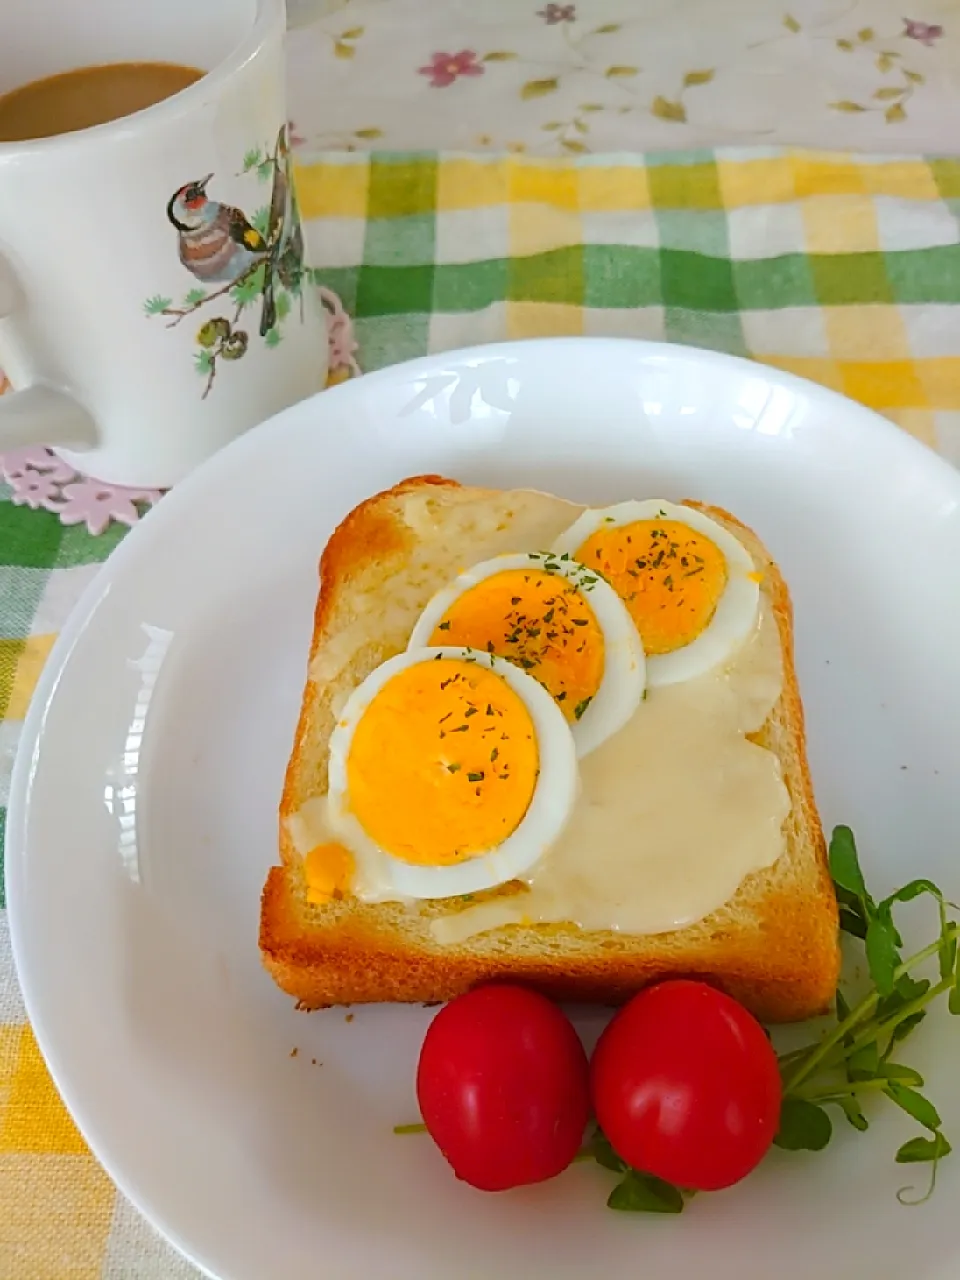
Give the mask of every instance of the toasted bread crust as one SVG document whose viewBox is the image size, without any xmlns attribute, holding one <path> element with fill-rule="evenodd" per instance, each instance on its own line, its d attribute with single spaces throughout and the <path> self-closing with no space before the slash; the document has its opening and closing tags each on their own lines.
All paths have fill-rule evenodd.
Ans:
<svg viewBox="0 0 960 1280">
<path fill-rule="evenodd" d="M 270 869 L 261 900 L 260 946 L 264 964 L 280 987 L 306 1008 L 376 1001 L 431 1001 L 448 999 L 481 982 L 500 979 L 518 980 L 560 1000 L 618 1004 L 648 982 L 667 976 L 697 976 L 718 985 L 766 1021 L 797 1021 L 826 1010 L 835 992 L 839 963 L 836 904 L 806 756 L 804 718 L 793 658 L 792 609 L 784 578 L 755 535 L 729 513 L 690 500 L 689 504 L 736 530 L 760 563 L 782 644 L 784 684 L 776 712 L 753 740 L 776 751 L 778 734 L 785 737 L 792 765 L 783 772 L 792 803 L 791 825 L 804 847 L 806 883 L 801 894 L 773 884 L 765 891 L 766 871 L 749 875 L 729 905 L 750 901 L 748 926 L 724 908 L 693 927 L 654 937 L 585 933 L 572 925 L 512 925 L 495 931 L 497 946 L 465 948 L 434 943 L 427 922 L 416 938 L 398 931 L 391 916 L 375 905 L 351 903 L 349 911 L 322 925 L 306 918 L 297 896 L 300 862 L 281 821 L 281 866 Z M 392 514 L 394 501 L 426 487 L 460 488 L 439 476 L 410 479 L 354 508 L 332 536 L 323 554 L 311 652 L 311 664 L 330 632 L 337 600 L 370 559 L 403 555 L 413 536 Z M 306 759 L 316 691 L 311 677 L 307 683 L 281 803 L 281 820 L 295 812 L 313 790 Z M 549 934 L 551 947 L 537 946 Z"/>
<path fill-rule="evenodd" d="M 334 532 L 323 551 L 319 563 L 320 587 L 316 603 L 309 658 L 311 665 L 329 630 L 334 603 L 356 572 L 370 560 L 401 552 L 410 535 L 383 511 L 384 497 L 398 498 L 426 487 L 459 488 L 458 483 L 435 475 L 424 475 L 406 479 L 384 493 L 375 495 L 361 503 L 348 514 Z M 295 812 L 304 798 L 300 784 L 305 744 L 309 734 L 315 682 L 308 676 L 301 705 L 292 752 L 286 771 L 280 807 L 281 818 Z M 283 847 L 283 833 L 281 828 L 281 851 Z"/>
</svg>

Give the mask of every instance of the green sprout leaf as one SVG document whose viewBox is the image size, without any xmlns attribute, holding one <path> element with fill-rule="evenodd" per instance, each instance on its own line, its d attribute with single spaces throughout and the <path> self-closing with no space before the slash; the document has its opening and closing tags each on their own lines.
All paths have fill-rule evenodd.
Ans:
<svg viewBox="0 0 960 1280">
<path fill-rule="evenodd" d="M 914 1191 L 912 1187 L 901 1187 L 897 1193 L 897 1200 L 904 1206 L 916 1206 L 928 1200 L 934 1192 L 940 1159 L 952 1151 L 949 1142 L 938 1131 L 932 1139 L 918 1138 L 905 1143 L 899 1150 L 895 1158 L 899 1163 L 911 1163 L 930 1162 L 930 1179 L 926 1190 L 920 1196 L 909 1196 L 908 1192 Z"/>
<path fill-rule="evenodd" d="M 839 908 L 839 921 L 841 930 L 846 933 L 858 938 L 864 941 L 866 935 L 867 925 L 865 918 L 861 912 L 852 910 L 841 902 Z"/>
<path fill-rule="evenodd" d="M 211 351 L 206 349 L 202 349 L 194 353 L 195 367 L 197 373 L 203 376 L 209 375 L 214 367 L 214 357 Z"/>
<path fill-rule="evenodd" d="M 860 866 L 854 836 L 849 827 L 840 826 L 835 829 L 830 842 L 829 855 L 830 867 L 836 890 L 840 915 L 840 925 L 842 930 L 861 939 L 866 937 L 870 920 L 875 912 L 875 905 L 867 890 Z"/>
<path fill-rule="evenodd" d="M 924 1079 L 921 1074 L 911 1067 L 891 1062 L 884 1062 L 879 1065 L 876 1075 L 880 1078 L 899 1082 L 917 1087 L 923 1087 Z"/>
<path fill-rule="evenodd" d="M 629 1165 L 618 1156 L 605 1136 L 601 1131 L 597 1130 L 590 1142 L 587 1149 L 594 1160 L 603 1167 L 613 1172 L 621 1174 L 627 1172 Z"/>
<path fill-rule="evenodd" d="M 284 291 L 277 291 L 275 298 L 276 312 L 278 321 L 282 321 L 289 315 L 291 308 L 291 302 L 289 294 Z"/>
<path fill-rule="evenodd" d="M 246 173 L 262 164 L 264 157 L 261 148 L 254 148 L 246 152 L 243 159 L 243 172 Z"/>
<path fill-rule="evenodd" d="M 279 328 L 275 326 L 266 333 L 264 341 L 267 348 L 274 349 L 280 344 L 282 337 Z"/>
<path fill-rule="evenodd" d="M 905 902 L 910 901 L 923 894 L 929 894 L 938 900 L 943 902 L 943 895 L 937 886 L 930 880 L 921 878 L 913 880 L 880 903 L 880 908 L 898 902 Z"/>
<path fill-rule="evenodd" d="M 897 1012 L 905 1006 L 924 996 L 930 988 L 930 982 L 926 979 L 914 979 L 908 973 L 904 973 L 898 978 L 893 992 L 880 1001 L 878 1007 L 878 1016 L 884 1019 Z"/>
<path fill-rule="evenodd" d="M 162 314 L 174 305 L 171 298 L 159 295 L 155 295 L 144 302 L 143 307 L 144 311 L 147 316 Z"/>
<path fill-rule="evenodd" d="M 184 307 L 191 307 L 196 306 L 205 301 L 207 296 L 206 291 L 202 288 L 192 288 L 186 295 L 184 301 Z"/>
<path fill-rule="evenodd" d="M 632 1212 L 681 1213 L 684 1207 L 684 1199 L 681 1191 L 673 1185 L 653 1176 L 631 1169 L 611 1192 L 607 1201 L 608 1207 L 621 1211 Z"/>
<path fill-rule="evenodd" d="M 899 1106 L 930 1131 L 935 1132 L 940 1128 L 941 1119 L 934 1105 L 920 1093 L 896 1081 L 891 1081 L 888 1085 L 886 1091 L 889 1097 Z"/>
<path fill-rule="evenodd" d="M 853 1053 L 847 1058 L 847 1072 L 850 1081 L 875 1079 L 880 1068 L 879 1051 L 876 1042 L 871 1042 Z"/>
<path fill-rule="evenodd" d="M 850 1125 L 860 1132 L 864 1131 L 870 1126 L 858 1098 L 853 1092 L 838 1096 L 836 1101 Z M 836 993 L 836 1013 L 838 1021 L 842 1023 L 849 1017 L 851 1009 L 839 987 Z M 851 1063 L 855 1053 L 844 1060 L 846 1079 L 851 1083 L 855 1078 L 855 1066 Z M 844 1046 L 852 1047 L 853 1037 L 848 1034 L 843 1039 Z"/>
<path fill-rule="evenodd" d="M 855 840 L 852 830 L 845 826 L 839 826 L 834 830 L 829 847 L 829 866 L 831 875 L 838 889 L 842 889 L 862 902 L 871 902 L 859 863 Z"/>
<path fill-rule="evenodd" d="M 904 973 L 898 978 L 893 992 L 881 998 L 877 1006 L 876 1017 L 881 1022 L 886 1022 L 897 1017 L 908 1005 L 914 1005 L 923 1001 L 932 986 L 928 979 L 914 979 L 908 973 Z M 905 1016 L 894 1026 L 889 1041 L 882 1057 L 887 1058 L 897 1044 L 905 1040 L 926 1016 L 925 1010 L 919 1008 Z"/>
<path fill-rule="evenodd" d="M 960 1014 L 960 956 L 958 956 L 956 963 L 954 975 L 954 983 L 948 995 L 948 1004 L 949 1012 L 954 1015 Z"/>
<path fill-rule="evenodd" d="M 863 1111 L 861 1104 L 855 1095 L 850 1094 L 836 1098 L 836 1102 L 853 1128 L 860 1132 L 867 1131 L 869 1123 Z"/>
<path fill-rule="evenodd" d="M 871 977 L 881 995 L 888 995 L 893 992 L 896 978 L 896 971 L 901 962 L 899 947 L 899 936 L 893 923 L 889 906 L 885 906 L 871 917 L 867 926 L 865 942 L 865 951 Z"/>
<path fill-rule="evenodd" d="M 950 923 L 947 912 L 947 903 L 941 890 L 930 879 L 920 878 L 911 881 L 879 904 L 878 913 L 889 912 L 894 904 L 909 902 L 923 895 L 929 895 L 937 901 L 940 927 L 940 941 L 938 956 L 941 980 L 945 980 L 953 974 L 957 958 L 957 940 L 950 931 Z"/>
<path fill-rule="evenodd" d="M 830 1117 L 823 1108 L 810 1101 L 789 1095 L 784 1097 L 782 1104 L 779 1130 L 773 1142 L 783 1150 L 802 1150 L 819 1151 L 826 1147 L 831 1138 L 833 1129 Z"/>
<path fill-rule="evenodd" d="M 256 166 L 257 177 L 260 182 L 266 182 L 272 177 L 274 168 L 274 163 L 272 159 L 267 158 Z"/>
<path fill-rule="evenodd" d="M 938 957 L 941 980 L 946 980 L 955 974 L 958 955 L 958 949 L 956 936 L 950 932 L 950 923 L 947 913 L 947 904 L 942 895 L 938 895 L 938 901 L 940 920 L 940 945 L 938 953 Z M 949 995 L 953 998 L 953 990 Z"/>
<path fill-rule="evenodd" d="M 895 1156 L 896 1162 L 901 1164 L 918 1163 L 938 1160 L 950 1154 L 952 1150 L 950 1143 L 942 1133 L 936 1132 L 932 1138 L 920 1137 L 909 1140 L 900 1147 Z"/>
<path fill-rule="evenodd" d="M 941 980 L 949 978 L 954 974 L 957 958 L 957 941 L 955 937 L 946 933 L 948 922 L 944 919 L 941 935 L 941 943 L 938 955 Z"/>
<path fill-rule="evenodd" d="M 890 1047 L 905 1040 L 926 1017 L 926 1011 L 920 1010 L 902 1020 L 893 1030 L 891 1037 Z"/>
</svg>

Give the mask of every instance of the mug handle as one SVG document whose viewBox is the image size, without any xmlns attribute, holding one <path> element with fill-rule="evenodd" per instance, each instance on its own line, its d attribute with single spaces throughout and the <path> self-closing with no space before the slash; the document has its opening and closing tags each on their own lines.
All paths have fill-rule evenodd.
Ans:
<svg viewBox="0 0 960 1280">
<path fill-rule="evenodd" d="M 82 449 L 97 443 L 98 435 L 94 419 L 80 403 L 65 393 L 43 383 L 0 395 L 0 452 L 29 445 L 51 445 Z M 0 257 L 0 321 L 14 313 L 22 301 L 18 284 L 4 261 Z"/>
<path fill-rule="evenodd" d="M 0 452 L 31 445 L 55 446 L 81 450 L 94 444 L 98 438 L 93 418 L 78 402 L 66 394 L 42 383 L 24 389 L 7 393 L 0 397 Z"/>
</svg>

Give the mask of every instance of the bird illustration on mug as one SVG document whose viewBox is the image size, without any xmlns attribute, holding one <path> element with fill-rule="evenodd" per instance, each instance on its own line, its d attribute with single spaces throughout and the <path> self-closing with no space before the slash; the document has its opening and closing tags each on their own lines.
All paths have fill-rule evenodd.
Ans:
<svg viewBox="0 0 960 1280">
<path fill-rule="evenodd" d="M 239 208 L 210 199 L 206 188 L 215 175 L 211 173 L 199 180 L 187 183 L 174 193 L 167 205 L 167 216 L 177 230 L 180 262 L 202 283 L 232 283 L 268 254 L 270 245 Z"/>
<path fill-rule="evenodd" d="M 291 311 L 293 298 L 299 299 L 301 321 L 303 317 L 304 244 L 292 174 L 286 126 L 280 129 L 272 152 L 254 148 L 244 157 L 243 175 L 254 172 L 261 182 L 272 181 L 269 204 L 250 215 L 237 206 L 216 198 L 215 173 L 185 182 L 168 198 L 166 217 L 176 231 L 179 261 L 198 283 L 178 307 L 171 298 L 156 295 L 144 303 L 147 316 L 165 315 L 171 328 L 215 300 L 228 298 L 234 305 L 234 317 L 220 316 L 205 323 L 197 333 L 196 368 L 208 378 L 203 397 L 209 393 L 216 375 L 218 359 L 239 360 L 249 348 L 249 335 L 238 326 L 243 310 L 260 300 L 259 333 L 269 347 L 279 344 L 281 323 Z"/>
</svg>

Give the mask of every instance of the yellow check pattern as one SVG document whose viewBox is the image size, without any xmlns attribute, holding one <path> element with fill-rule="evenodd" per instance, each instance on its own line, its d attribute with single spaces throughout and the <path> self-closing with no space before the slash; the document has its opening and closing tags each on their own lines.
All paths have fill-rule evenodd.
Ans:
<svg viewBox="0 0 960 1280">
<path fill-rule="evenodd" d="M 364 369 L 442 349 L 499 339 L 561 334 L 629 336 L 694 343 L 753 357 L 834 388 L 876 409 L 960 463 L 960 161 L 730 150 L 721 152 L 545 162 L 512 158 L 412 155 L 340 155 L 300 168 L 298 186 L 319 281 L 337 292 L 354 319 Z M 117 1193 L 86 1148 L 50 1081 L 27 1021 L 13 972 L 5 914 L 0 910 L 0 1280 L 178 1280 L 200 1274 L 167 1247 Z M 15 506 L 0 486 L 0 845 L 13 754 L 38 676 L 69 607 L 120 534 L 93 540 L 58 525 L 53 516 Z"/>
</svg>

